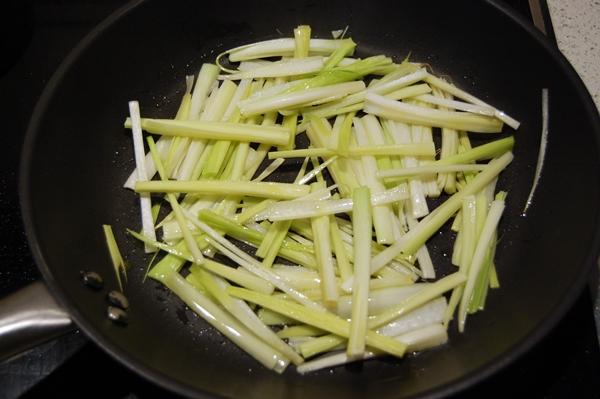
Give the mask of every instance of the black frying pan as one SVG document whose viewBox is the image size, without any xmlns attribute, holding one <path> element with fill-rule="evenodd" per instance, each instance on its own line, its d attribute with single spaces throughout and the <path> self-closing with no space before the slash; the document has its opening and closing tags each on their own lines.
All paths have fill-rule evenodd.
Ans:
<svg viewBox="0 0 600 399">
<path fill-rule="evenodd" d="M 24 148 L 21 179 L 22 207 L 31 247 L 50 291 L 77 324 L 92 339 L 121 362 L 155 382 L 185 395 L 257 398 L 294 397 L 438 397 L 459 391 L 494 373 L 527 350 L 555 325 L 578 295 L 598 254 L 599 152 L 600 122 L 595 108 L 577 75 L 564 59 L 533 27 L 494 2 L 353 2 L 349 1 L 243 2 L 146 1 L 129 4 L 100 25 L 68 57 L 52 79 L 33 114 Z M 455 83 L 521 120 L 513 165 L 503 175 L 499 186 L 509 190 L 507 211 L 502 223 L 497 265 L 502 288 L 490 294 L 486 311 L 469 318 L 466 333 L 457 335 L 453 326 L 449 345 L 402 360 L 383 359 L 302 376 L 291 370 L 280 376 L 265 370 L 187 310 L 179 300 L 152 281 L 140 283 L 148 261 L 140 244 L 124 234 L 125 227 L 139 227 L 136 195 L 119 187 L 134 165 L 129 134 L 121 128 L 129 99 L 139 99 L 144 116 L 172 117 L 182 92 L 185 74 L 196 73 L 202 62 L 215 60 L 212 52 L 289 32 L 300 23 L 311 24 L 315 36 L 328 37 L 331 30 L 350 25 L 350 34 L 359 44 L 359 56 L 383 53 L 402 59 L 410 52 L 412 59 L 430 63 L 437 73 L 450 76 Z M 111 223 L 131 266 L 126 292 L 131 302 L 129 326 L 119 327 L 105 319 L 105 296 L 81 285 L 79 270 L 98 270 L 105 278 L 107 287 L 116 287 L 100 225 Z M 541 88 L 550 89 L 550 135 L 544 173 L 527 217 L 520 215 L 532 182 L 541 127 Z M 447 261 L 441 239 L 429 243 L 436 251 L 434 262 L 443 266 Z"/>
</svg>

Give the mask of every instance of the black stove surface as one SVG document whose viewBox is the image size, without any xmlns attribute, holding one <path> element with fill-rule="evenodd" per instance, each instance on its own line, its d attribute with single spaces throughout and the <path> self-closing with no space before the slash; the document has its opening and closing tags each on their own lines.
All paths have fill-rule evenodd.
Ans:
<svg viewBox="0 0 600 399">
<path fill-rule="evenodd" d="M 119 0 L 56 0 L 28 1 L 10 0 L 3 2 L 3 8 L 0 40 L 3 58 L 0 62 L 0 108 L 3 122 L 2 145 L 3 153 L 0 159 L 0 206 L 3 224 L 0 235 L 0 297 L 12 292 L 40 277 L 31 257 L 21 223 L 17 191 L 18 165 L 24 132 L 37 99 L 54 71 L 68 52 L 94 26 L 122 4 Z M 600 352 L 593 314 L 592 292 L 585 290 L 575 305 L 554 330 L 532 350 L 503 371 L 459 396 L 468 398 L 516 396 L 534 398 L 600 398 Z M 176 397 L 130 371 L 111 358 L 78 332 L 73 332 L 34 349 L 11 361 L 0 363 L 0 399 L 49 397 L 57 394 L 63 397 L 90 397 L 139 399 L 158 397 L 165 398 Z M 531 19 L 528 0 L 515 0 L 506 2 Z M 546 14 L 546 26 L 549 36 L 554 37 Z"/>
</svg>

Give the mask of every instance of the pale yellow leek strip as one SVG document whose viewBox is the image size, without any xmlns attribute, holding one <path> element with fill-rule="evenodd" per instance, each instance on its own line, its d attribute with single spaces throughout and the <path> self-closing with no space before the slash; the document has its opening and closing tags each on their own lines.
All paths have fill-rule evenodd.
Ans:
<svg viewBox="0 0 600 399">
<path fill-rule="evenodd" d="M 359 357 L 364 354 L 366 345 L 365 338 L 366 339 L 369 296 L 370 266 L 372 235 L 372 222 L 370 192 L 368 187 L 363 186 L 353 190 L 353 201 L 354 205 L 353 209 L 352 218 L 354 235 L 354 271 L 350 333 L 346 352 L 349 357 Z"/>
<path fill-rule="evenodd" d="M 121 272 L 127 281 L 126 267 L 125 263 L 123 259 L 118 246 L 111 226 L 109 225 L 102 225 L 103 229 L 107 246 L 111 259 L 119 287 L 120 291 L 123 292 L 123 287 L 121 277 Z"/>
<path fill-rule="evenodd" d="M 433 143 L 412 143 L 410 144 L 371 145 L 366 145 L 358 147 L 349 148 L 345 153 L 347 157 L 374 156 L 435 156 L 435 147 Z M 268 152 L 269 159 L 284 158 L 293 158 L 310 156 L 325 157 L 329 157 L 337 155 L 341 156 L 342 152 L 327 148 L 306 148 L 306 149 L 275 151 Z"/>
<path fill-rule="evenodd" d="M 264 182 L 230 181 L 150 181 L 146 182 L 138 182 L 135 187 L 136 192 L 181 193 L 210 194 L 233 195 L 275 199 L 294 199 L 309 194 L 309 187 L 304 185 L 299 185 L 286 183 Z"/>
</svg>

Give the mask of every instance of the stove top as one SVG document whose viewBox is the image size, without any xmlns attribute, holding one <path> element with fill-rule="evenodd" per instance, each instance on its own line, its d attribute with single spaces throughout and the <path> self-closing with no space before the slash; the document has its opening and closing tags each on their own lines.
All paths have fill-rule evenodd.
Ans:
<svg viewBox="0 0 600 399">
<path fill-rule="evenodd" d="M 4 57 L 0 62 L 0 102 L 5 130 L 2 139 L 3 154 L 0 158 L 0 207 L 4 219 L 0 234 L 0 298 L 39 278 L 39 274 L 31 257 L 21 223 L 17 191 L 18 165 L 24 132 L 37 99 L 54 71 L 67 53 L 94 26 L 122 4 L 121 0 L 33 0 L 27 1 L 9 0 L 4 3 L 3 13 L 11 22 L 0 25 L 0 40 Z M 532 350 L 503 371 L 459 396 L 469 398 L 519 396 L 534 398 L 600 398 L 600 353 L 594 320 L 592 299 L 595 295 L 595 287 L 582 293 L 575 305 L 555 329 Z M 130 371 L 110 357 L 76 331 L 36 348 L 11 361 L 0 363 L 0 399 L 47 397 L 53 393 L 76 397 L 91 397 L 140 399 L 157 397 L 166 398 L 176 397 Z M 507 3 L 531 19 L 529 0 L 514 0 Z M 548 36 L 553 37 L 552 26 L 543 0 L 541 6 Z M 101 379 L 91 378 L 98 370 L 102 371 Z"/>
</svg>

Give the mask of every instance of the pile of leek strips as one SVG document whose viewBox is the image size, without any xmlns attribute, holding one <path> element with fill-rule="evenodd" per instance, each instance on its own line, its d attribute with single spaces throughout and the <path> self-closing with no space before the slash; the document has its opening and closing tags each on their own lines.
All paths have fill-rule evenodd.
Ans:
<svg viewBox="0 0 600 399">
<path fill-rule="evenodd" d="M 499 135 L 505 124 L 516 130 L 520 122 L 434 74 L 422 64 L 407 60 L 396 62 L 384 54 L 360 59 L 355 54 L 356 43 L 350 38 L 314 39 L 308 25 L 294 28 L 293 37 L 253 43 L 226 51 L 186 80 L 187 88 L 174 119 L 141 118 L 138 103 L 132 100 L 125 127 L 132 130 L 137 166 L 124 185 L 140 195 L 143 229 L 128 230 L 148 251 L 162 254 L 149 267 L 148 276 L 167 286 L 192 310 L 263 365 L 281 374 L 291 362 L 300 374 L 381 355 L 401 356 L 447 343 L 449 322 L 462 333 L 468 316 L 484 309 L 489 289 L 500 287 L 494 261 L 499 224 L 507 193 L 496 188 L 498 177 L 512 160 L 513 136 Z M 449 221 L 455 237 L 451 261 L 454 272 L 441 276 L 426 243 Z M 303 160 L 293 182 L 275 182 L 269 178 L 289 157 Z M 306 135 L 310 144 L 307 148 L 295 148 L 296 136 Z M 472 146 L 470 137 L 489 138 L 484 145 Z M 435 209 L 428 199 L 442 196 L 444 200 Z M 220 65 L 227 58 L 238 66 L 232 70 Z M 167 206 L 163 218 L 157 220 L 159 206 Z"/>
</svg>

